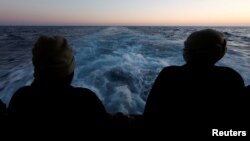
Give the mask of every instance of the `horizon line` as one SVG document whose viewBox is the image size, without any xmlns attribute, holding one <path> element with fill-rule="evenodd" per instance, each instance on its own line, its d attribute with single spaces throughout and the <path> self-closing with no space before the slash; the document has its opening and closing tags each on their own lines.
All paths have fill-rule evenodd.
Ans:
<svg viewBox="0 0 250 141">
<path fill-rule="evenodd" d="M 19 24 L 15 25 L 14 24 L 12 25 L 5 24 L 1 25 L 0 23 L 0 27 L 13 26 L 26 27 L 30 27 L 28 26 L 33 27 L 31 26 L 35 27 L 39 27 L 37 26 L 44 27 L 48 26 L 53 27 L 83 27 L 85 26 L 92 27 L 90 26 L 94 27 L 98 27 L 96 26 L 103 27 L 250 27 L 250 25 L 59 25 L 61 24 L 56 25 L 52 24 L 53 25 L 27 25 L 29 24 L 17 25 Z"/>
</svg>

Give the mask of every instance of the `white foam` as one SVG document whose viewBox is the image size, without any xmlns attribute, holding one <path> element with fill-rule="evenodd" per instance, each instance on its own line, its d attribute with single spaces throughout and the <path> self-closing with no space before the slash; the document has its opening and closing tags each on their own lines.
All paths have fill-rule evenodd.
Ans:
<svg viewBox="0 0 250 141">
<path fill-rule="evenodd" d="M 73 86 L 85 87 L 94 91 L 104 104 L 108 112 L 122 112 L 130 114 L 141 114 L 144 110 L 145 103 L 149 92 L 156 77 L 163 67 L 173 65 L 182 65 L 184 62 L 182 55 L 183 42 L 190 33 L 200 28 L 197 27 L 191 28 L 178 27 L 178 29 L 170 27 L 157 27 L 147 28 L 119 27 L 107 27 L 100 30 L 92 30 L 96 32 L 87 32 L 77 33 L 77 36 L 73 36 L 71 42 L 75 51 L 77 66 L 73 82 Z M 226 37 L 230 39 L 227 55 L 217 64 L 231 67 L 238 71 L 244 78 L 246 85 L 250 85 L 250 50 L 249 45 L 243 37 L 249 37 L 249 30 L 240 30 L 242 37 L 236 36 L 238 29 L 228 28 L 217 29 L 229 33 Z M 0 90 L 0 96 L 7 104 L 15 90 L 25 85 L 29 85 L 33 81 L 32 62 L 25 64 L 18 64 L 11 68 L 7 65 L 2 65 L 1 74 L 8 74 L 5 79 L 0 81 L 0 85 L 4 85 Z M 74 34 L 69 27 L 67 34 Z M 76 31 L 82 31 L 80 26 Z M 9 59 L 6 56 L 2 59 Z M 24 38 L 31 39 L 29 36 Z M 61 33 L 59 29 L 57 32 Z"/>
</svg>

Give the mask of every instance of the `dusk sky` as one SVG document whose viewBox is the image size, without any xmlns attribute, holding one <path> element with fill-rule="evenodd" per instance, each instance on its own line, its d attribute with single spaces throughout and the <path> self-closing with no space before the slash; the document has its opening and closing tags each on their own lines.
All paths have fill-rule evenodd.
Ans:
<svg viewBox="0 0 250 141">
<path fill-rule="evenodd" d="M 182 26 L 193 26 L 191 25 L 200 26 L 198 25 L 204 26 L 208 25 L 213 26 L 250 26 L 250 0 L 0 0 L 0 25 L 144 25 L 167 26 L 171 25 Z"/>
</svg>

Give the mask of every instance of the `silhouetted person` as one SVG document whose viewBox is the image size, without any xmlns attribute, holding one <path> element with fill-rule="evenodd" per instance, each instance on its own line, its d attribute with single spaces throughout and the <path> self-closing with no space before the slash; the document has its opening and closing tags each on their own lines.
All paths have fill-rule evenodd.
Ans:
<svg viewBox="0 0 250 141">
<path fill-rule="evenodd" d="M 84 88 L 76 88 L 70 85 L 73 78 L 75 66 L 75 62 L 72 49 L 65 38 L 57 36 L 53 37 L 42 36 L 36 42 L 32 51 L 33 55 L 32 59 L 34 67 L 34 80 L 31 86 L 23 87 L 16 91 L 11 100 L 8 109 L 11 125 L 15 127 L 25 128 L 21 126 L 26 126 L 31 127 L 25 129 L 32 129 L 34 132 L 36 129 L 53 131 L 55 129 L 65 131 L 63 132 L 79 130 L 79 132 L 83 132 L 86 128 L 102 127 L 104 125 L 106 113 L 105 108 L 95 93 L 88 89 Z"/>
<path fill-rule="evenodd" d="M 160 129 L 161 125 L 164 130 L 169 131 L 167 135 L 190 135 L 192 136 L 205 134 L 211 136 L 213 128 L 226 129 L 246 127 L 243 121 L 240 121 L 243 119 L 244 97 L 243 93 L 244 89 L 244 82 L 239 73 L 228 67 L 217 66 L 214 64 L 223 57 L 226 51 L 226 41 L 222 33 L 211 29 L 207 29 L 195 32 L 190 35 L 185 42 L 185 46 L 183 52 L 183 56 L 186 63 L 182 66 L 172 66 L 166 67 L 160 72 L 153 85 L 147 100 L 144 114 L 147 125 L 151 129 Z"/>
</svg>

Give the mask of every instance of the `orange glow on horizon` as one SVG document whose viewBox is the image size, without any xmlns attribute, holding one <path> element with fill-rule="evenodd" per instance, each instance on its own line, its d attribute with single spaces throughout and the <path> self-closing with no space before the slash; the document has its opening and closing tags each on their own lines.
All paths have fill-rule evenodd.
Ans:
<svg viewBox="0 0 250 141">
<path fill-rule="evenodd" d="M 128 0 L 124 1 L 110 0 L 95 1 L 91 0 L 86 0 L 82 1 L 78 0 L 60 0 L 60 5 L 56 1 L 44 0 L 42 4 L 37 2 L 39 0 L 25 0 L 26 3 L 16 0 L 4 0 L 0 2 L 0 25 L 12 24 L 13 25 L 123 25 L 170 26 L 226 26 L 250 26 L 250 7 L 249 9 L 250 1 L 248 0 L 205 0 L 201 1 L 197 0 L 177 0 L 173 1 L 159 0 L 155 1 L 149 0 Z"/>
</svg>

